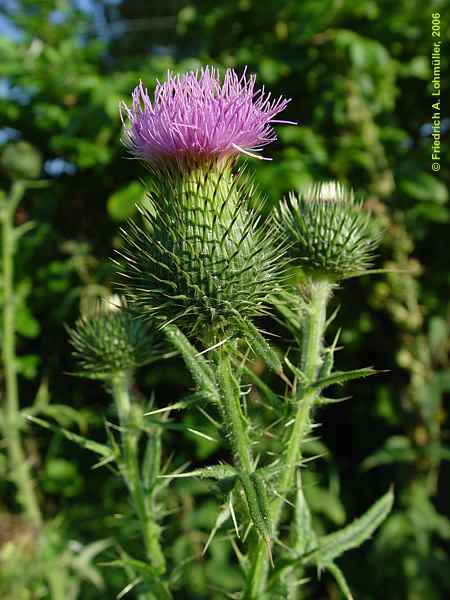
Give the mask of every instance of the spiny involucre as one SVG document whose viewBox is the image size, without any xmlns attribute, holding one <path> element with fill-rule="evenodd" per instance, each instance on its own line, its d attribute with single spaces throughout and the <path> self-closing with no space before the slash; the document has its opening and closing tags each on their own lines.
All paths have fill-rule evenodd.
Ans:
<svg viewBox="0 0 450 600">
<path fill-rule="evenodd" d="M 329 181 L 311 186 L 298 194 L 292 194 L 282 202 L 277 213 L 280 230 L 290 244 L 290 252 L 294 262 L 300 265 L 306 272 L 336 280 L 359 274 L 371 268 L 374 252 L 380 240 L 380 235 L 371 219 L 371 215 L 363 209 L 360 202 L 355 201 L 354 193 L 351 188 L 333 181 Z"/>
<path fill-rule="evenodd" d="M 263 312 L 270 294 L 276 290 L 283 278 L 285 267 L 284 251 L 275 228 L 269 224 L 262 224 L 257 214 L 249 208 L 250 200 L 254 200 L 256 193 L 245 174 L 235 175 L 226 168 L 197 172 L 184 181 L 168 180 L 164 186 L 164 194 L 158 184 L 158 193 L 151 194 L 148 204 L 141 208 L 142 222 L 134 222 L 124 234 L 121 269 L 121 283 L 129 302 L 141 312 L 164 322 L 175 322 L 188 336 L 202 339 L 236 334 L 240 319 L 251 318 Z"/>
<path fill-rule="evenodd" d="M 161 337 L 156 333 L 156 329 L 149 321 L 145 321 L 129 308 L 122 297 L 116 301 L 106 299 L 98 303 L 94 311 L 79 318 L 73 329 L 69 329 L 70 340 L 74 349 L 73 353 L 81 368 L 81 374 L 87 377 L 95 379 L 108 379 L 132 370 L 157 358 L 161 355 Z"/>
<path fill-rule="evenodd" d="M 180 75 L 168 73 L 166 81 L 156 84 L 153 101 L 141 82 L 133 91 L 131 108 L 121 104 L 121 114 L 124 125 L 123 140 L 132 155 L 156 167 L 169 165 L 173 163 L 186 164 L 217 161 L 236 156 L 242 153 L 260 157 L 253 154 L 277 139 L 271 123 L 290 123 L 273 118 L 285 108 L 289 100 L 282 97 L 271 99 L 271 94 L 265 92 L 264 88 L 256 89 L 256 76 L 244 73 L 240 76 L 232 69 L 226 69 L 222 83 L 219 71 L 212 67 L 207 67 Z"/>
</svg>

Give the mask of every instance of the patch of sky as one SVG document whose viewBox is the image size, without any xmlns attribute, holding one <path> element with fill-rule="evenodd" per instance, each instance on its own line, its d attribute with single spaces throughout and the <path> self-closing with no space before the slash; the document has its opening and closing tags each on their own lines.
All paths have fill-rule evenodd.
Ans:
<svg viewBox="0 0 450 600">
<path fill-rule="evenodd" d="M 57 177 L 64 174 L 73 175 L 77 170 L 76 166 L 72 163 L 63 159 L 59 158 L 50 159 L 44 162 L 44 170 L 49 176 L 53 177 Z"/>
<path fill-rule="evenodd" d="M 0 145 L 2 145 L 10 141 L 14 141 L 18 140 L 22 137 L 20 131 L 14 128 L 8 127 L 4 127 L 0 129 Z"/>
</svg>

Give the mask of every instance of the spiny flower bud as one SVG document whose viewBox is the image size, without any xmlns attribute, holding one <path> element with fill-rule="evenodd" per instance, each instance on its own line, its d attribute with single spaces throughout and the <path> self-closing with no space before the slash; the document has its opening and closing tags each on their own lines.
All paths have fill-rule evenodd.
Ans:
<svg viewBox="0 0 450 600">
<path fill-rule="evenodd" d="M 289 101 L 280 97 L 274 100 L 263 89 L 255 90 L 256 76 L 244 73 L 240 78 L 233 69 L 226 69 L 222 84 L 218 69 L 207 67 L 180 75 L 168 74 L 165 82 L 156 84 L 153 103 L 142 82 L 134 89 L 131 108 L 122 103 L 121 115 L 124 125 L 123 140 L 132 155 L 145 161 L 154 167 L 176 163 L 183 168 L 186 164 L 218 161 L 244 153 L 261 158 L 254 153 L 277 138 L 271 123 L 288 123 L 273 118 L 284 109 Z"/>
<path fill-rule="evenodd" d="M 297 196 L 293 194 L 283 201 L 278 211 L 280 228 L 291 244 L 290 251 L 295 263 L 299 264 L 305 272 L 323 276 L 335 280 L 342 279 L 365 271 L 371 266 L 374 252 L 379 242 L 379 234 L 375 232 L 369 213 L 362 210 L 360 203 L 355 202 L 353 190 L 333 181 L 312 185 Z"/>
<path fill-rule="evenodd" d="M 260 313 L 267 297 L 277 287 L 284 268 L 283 252 L 273 226 L 260 224 L 260 219 L 249 204 L 256 194 L 253 186 L 242 172 L 236 176 L 226 167 L 221 170 L 214 169 L 191 172 L 189 177 L 168 179 L 158 182 L 158 190 L 150 194 L 148 205 L 141 207 L 142 223 L 133 223 L 124 236 L 122 284 L 129 302 L 143 312 L 166 322 L 175 322 L 186 334 L 198 337 L 235 333 L 239 318 L 250 318 Z"/>
<path fill-rule="evenodd" d="M 113 376 L 132 370 L 157 358 L 160 354 L 160 344 L 157 340 L 151 325 L 148 321 L 144 321 L 129 309 L 124 300 L 120 299 L 118 304 L 105 300 L 99 303 L 93 313 L 83 316 L 77 321 L 74 329 L 69 329 L 70 340 L 74 348 L 74 354 L 81 368 L 82 374 L 87 377 L 95 379 L 108 379 Z"/>
</svg>

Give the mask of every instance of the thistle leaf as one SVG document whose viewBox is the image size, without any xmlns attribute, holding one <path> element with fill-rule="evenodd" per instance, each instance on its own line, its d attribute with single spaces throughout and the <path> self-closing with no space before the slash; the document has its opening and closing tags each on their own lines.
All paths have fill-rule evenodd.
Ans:
<svg viewBox="0 0 450 600">
<path fill-rule="evenodd" d="M 80 552 L 74 555 L 71 561 L 72 568 L 83 578 L 87 580 L 100 590 L 104 590 L 104 580 L 98 568 L 93 564 L 98 555 L 111 546 L 113 542 L 109 539 L 102 539 L 84 546 Z"/>
<path fill-rule="evenodd" d="M 165 325 L 164 330 L 168 339 L 173 344 L 183 357 L 198 387 L 204 394 L 207 398 L 220 405 L 220 394 L 218 390 L 216 379 L 214 373 L 207 360 L 204 356 L 200 356 L 195 348 L 181 331 L 175 325 Z"/>
<path fill-rule="evenodd" d="M 368 470 L 380 465 L 384 465 L 398 463 L 412 462 L 417 459 L 417 452 L 412 445 L 410 440 L 407 437 L 398 435 L 389 437 L 385 442 L 384 445 L 373 453 L 363 461 L 362 466 L 363 470 Z"/>
<path fill-rule="evenodd" d="M 250 381 L 259 391 L 264 399 L 268 401 L 272 408 L 276 410 L 277 412 L 281 411 L 282 413 L 286 410 L 287 403 L 283 401 L 281 397 L 274 393 L 270 388 L 252 369 L 245 365 L 243 367 L 243 371 L 245 375 Z"/>
<path fill-rule="evenodd" d="M 248 320 L 246 320 L 239 318 L 242 330 L 250 347 L 257 356 L 263 359 L 270 369 L 277 373 L 281 373 L 283 370 L 283 365 L 278 355 L 253 323 Z"/>
<path fill-rule="evenodd" d="M 188 472 L 184 472 L 178 475 L 172 475 L 162 476 L 164 477 L 181 478 L 198 477 L 201 479 L 212 479 L 220 481 L 226 479 L 235 478 L 238 476 L 238 472 L 232 466 L 225 464 L 220 464 L 216 465 L 212 465 L 204 468 L 197 469 L 193 471 Z"/>
<path fill-rule="evenodd" d="M 110 458 L 108 457 L 113 457 L 113 453 L 109 447 L 105 445 L 96 442 L 74 433 L 62 427 L 55 425 L 36 417 L 29 415 L 27 419 L 40 426 L 62 435 L 67 439 L 78 444 L 80 446 L 95 453 L 100 456 Z"/>
<path fill-rule="evenodd" d="M 371 367 L 359 369 L 346 371 L 338 371 L 326 377 L 321 378 L 312 384 L 312 388 L 321 388 L 336 384 L 344 384 L 345 382 L 370 376 L 380 373 L 381 372 L 376 370 Z"/>
<path fill-rule="evenodd" d="M 302 316 L 304 313 L 305 307 L 305 303 L 301 296 L 297 293 L 292 293 L 285 290 L 280 290 L 277 295 L 271 298 L 273 304 L 281 314 L 287 323 L 286 323 L 295 336 L 301 335 L 302 330 Z"/>
<path fill-rule="evenodd" d="M 353 597 L 344 575 L 341 570 L 335 563 L 331 562 L 322 566 L 330 572 L 333 576 L 340 589 L 346 598 L 346 600 L 353 600 Z"/>
<path fill-rule="evenodd" d="M 142 466 L 142 480 L 145 491 L 151 491 L 155 488 L 160 471 L 161 461 L 161 429 L 156 428 L 153 432 L 148 434 L 148 438 L 146 444 L 144 458 Z"/>
<path fill-rule="evenodd" d="M 269 505 L 265 483 L 261 476 L 255 472 L 251 474 L 244 472 L 240 472 L 239 477 L 245 493 L 250 515 L 253 523 L 258 533 L 266 543 L 270 554 L 270 542 L 272 534 L 272 530 L 270 516 Z"/>
<path fill-rule="evenodd" d="M 319 405 L 327 405 L 340 403 L 350 399 L 352 397 L 350 396 L 346 396 L 339 398 L 330 398 L 322 396 L 321 396 L 317 399 L 316 404 Z"/>
<path fill-rule="evenodd" d="M 304 373 L 297 367 L 292 363 L 291 363 L 287 357 L 286 356 L 284 360 L 293 373 L 298 380 L 298 382 L 302 385 L 308 384 L 310 383 L 308 379 Z"/>
<path fill-rule="evenodd" d="M 323 362 L 319 374 L 319 379 L 331 376 L 334 365 L 334 355 L 341 330 L 339 328 L 334 339 L 332 345 L 324 350 L 323 355 Z"/>
<path fill-rule="evenodd" d="M 213 528 L 211 531 L 207 541 L 204 547 L 202 553 L 203 557 L 206 553 L 217 532 L 224 523 L 229 519 L 230 515 L 230 509 L 227 504 L 219 513 L 217 517 Z"/>
<path fill-rule="evenodd" d="M 364 542 L 371 537 L 374 532 L 385 519 L 392 509 L 394 497 L 392 489 L 391 489 L 377 501 L 372 506 L 366 513 L 354 521 L 349 525 L 334 533 L 319 538 L 318 543 L 318 549 L 309 556 L 308 555 L 303 562 L 308 563 L 314 562 L 320 568 L 330 563 L 347 551 L 360 546 Z"/>
<path fill-rule="evenodd" d="M 113 567 L 121 567 L 126 570 L 130 569 L 136 574 L 140 576 L 142 580 L 148 585 L 151 590 L 159 600 L 172 600 L 172 596 L 165 583 L 161 581 L 158 573 L 151 565 L 135 559 L 130 556 L 121 549 L 121 558 L 107 563 L 103 563 L 104 566 Z"/>
<path fill-rule="evenodd" d="M 81 415 L 79 411 L 67 405 L 61 404 L 37 404 L 29 408 L 21 411 L 22 416 L 26 418 L 40 414 L 53 419 L 61 426 L 69 426 L 74 423 L 76 423 L 80 430 L 85 426 L 85 418 Z"/>
<path fill-rule="evenodd" d="M 230 465 L 224 464 L 219 464 L 210 466 L 200 469 L 196 470 L 196 475 L 201 478 L 211 478 L 217 480 L 227 479 L 228 478 L 237 476 L 237 472 L 235 468 Z"/>
<path fill-rule="evenodd" d="M 311 514 L 305 498 L 303 492 L 300 473 L 297 477 L 297 492 L 295 508 L 294 549 L 301 555 L 306 554 L 317 547 L 317 537 L 312 527 Z"/>
</svg>

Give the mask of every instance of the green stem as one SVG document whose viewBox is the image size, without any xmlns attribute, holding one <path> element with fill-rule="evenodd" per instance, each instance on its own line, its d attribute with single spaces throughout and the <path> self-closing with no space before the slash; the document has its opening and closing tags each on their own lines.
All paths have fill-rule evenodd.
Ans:
<svg viewBox="0 0 450 600">
<path fill-rule="evenodd" d="M 271 528 L 267 495 L 264 482 L 255 470 L 251 453 L 251 441 L 248 434 L 245 415 L 242 413 L 239 382 L 235 378 L 228 350 L 221 349 L 216 355 L 218 378 L 221 395 L 221 404 L 224 422 L 229 434 L 229 438 L 234 457 L 234 461 L 239 470 L 239 478 L 246 497 L 248 511 L 259 538 L 263 541 L 266 553 L 270 550 Z"/>
<path fill-rule="evenodd" d="M 302 456 L 302 443 L 309 429 L 310 413 L 318 392 L 300 387 L 297 396 L 297 410 L 294 423 L 287 444 L 287 448 L 285 456 L 285 467 L 282 472 L 277 488 L 278 494 L 271 506 L 271 520 L 276 534 L 281 519 L 284 500 L 291 492 L 295 483 L 295 475 Z M 326 324 L 326 309 L 331 289 L 331 283 L 325 280 L 312 281 L 310 288 L 310 299 L 307 316 L 303 322 L 303 338 L 304 342 L 301 355 L 301 369 L 311 383 L 316 379 L 321 363 L 322 342 Z M 249 600 L 259 598 L 264 592 L 266 585 L 268 573 L 268 559 L 266 549 L 262 543 L 258 542 L 253 557 L 251 570 L 244 597 Z"/>
<path fill-rule="evenodd" d="M 253 469 L 250 447 L 251 445 L 247 432 L 245 424 L 245 417 L 242 411 L 240 400 L 240 392 L 239 385 L 234 376 L 229 356 L 225 350 L 217 353 L 216 357 L 221 391 L 222 408 L 225 424 L 229 431 L 230 435 L 230 443 L 235 459 L 242 470 L 248 474 L 252 473 Z"/>
<path fill-rule="evenodd" d="M 50 569 L 50 570 L 47 576 L 52 600 L 65 600 L 67 593 L 65 582 L 66 582 L 67 574 L 65 570 L 58 567 L 58 569 Z"/>
<path fill-rule="evenodd" d="M 33 524 L 40 525 L 42 520 L 33 482 L 30 466 L 22 446 L 20 427 L 21 418 L 20 414 L 15 345 L 15 317 L 14 294 L 14 259 L 15 241 L 14 220 L 15 210 L 25 190 L 25 182 L 15 182 L 11 196 L 2 207 L 2 258 L 3 308 L 3 334 L 2 349 L 5 379 L 5 422 L 4 433 L 12 474 L 17 487 L 17 498 L 27 517 Z"/>
<path fill-rule="evenodd" d="M 159 542 L 160 529 L 154 518 L 151 503 L 146 495 L 142 482 L 138 451 L 140 433 L 133 421 L 133 407 L 130 396 L 129 379 L 124 373 L 113 378 L 112 382 L 112 391 L 115 403 L 118 411 L 121 429 L 123 455 L 122 468 L 123 475 L 133 501 L 137 515 L 141 523 L 147 557 L 150 563 L 159 575 L 163 574 L 166 569 L 165 559 Z"/>
</svg>

